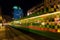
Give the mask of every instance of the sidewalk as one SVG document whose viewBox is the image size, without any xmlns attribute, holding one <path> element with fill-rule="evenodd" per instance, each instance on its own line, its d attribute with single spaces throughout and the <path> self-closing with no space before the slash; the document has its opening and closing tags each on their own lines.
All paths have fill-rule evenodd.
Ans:
<svg viewBox="0 0 60 40">
<path fill-rule="evenodd" d="M 0 40 L 5 40 L 6 38 L 6 36 L 5 33 L 6 35 L 5 30 L 5 26 L 0 26 Z"/>
<path fill-rule="evenodd" d="M 34 40 L 34 39 L 27 35 L 13 28 L 9 26 L 10 27 L 6 26 L 1 26 L 0 29 L 0 40 Z"/>
<path fill-rule="evenodd" d="M 5 31 L 5 26 L 0 26 L 0 31 Z"/>
</svg>

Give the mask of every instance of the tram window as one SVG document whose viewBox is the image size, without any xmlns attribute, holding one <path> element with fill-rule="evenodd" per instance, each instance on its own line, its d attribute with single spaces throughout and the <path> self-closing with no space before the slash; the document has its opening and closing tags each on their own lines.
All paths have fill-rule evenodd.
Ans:
<svg viewBox="0 0 60 40">
<path fill-rule="evenodd" d="M 53 10 L 56 11 L 56 9 Z"/>
<path fill-rule="evenodd" d="M 54 21 L 54 19 L 51 20 Z"/>
<path fill-rule="evenodd" d="M 56 26 L 52 26 L 53 30 L 55 27 Z"/>
<path fill-rule="evenodd" d="M 59 30 L 60 26 L 57 26 Z"/>
<path fill-rule="evenodd" d="M 49 0 L 50 2 L 51 4 L 51 0 Z"/>
<path fill-rule="evenodd" d="M 49 9 L 48 10 L 48 6 L 46 9 L 47 13 Z"/>
<path fill-rule="evenodd" d="M 54 20 L 54 18 L 51 18 L 49 21 L 53 22 Z"/>
<path fill-rule="evenodd" d="M 52 6 L 51 4 L 51 8 L 54 8 L 53 4 Z"/>
<path fill-rule="evenodd" d="M 42 14 L 44 11 L 44 9 L 42 9 Z"/>
<path fill-rule="evenodd" d="M 58 8 L 58 6 L 55 7 Z"/>
<path fill-rule="evenodd" d="M 49 25 L 49 28 L 51 28 L 51 25 Z"/>
</svg>

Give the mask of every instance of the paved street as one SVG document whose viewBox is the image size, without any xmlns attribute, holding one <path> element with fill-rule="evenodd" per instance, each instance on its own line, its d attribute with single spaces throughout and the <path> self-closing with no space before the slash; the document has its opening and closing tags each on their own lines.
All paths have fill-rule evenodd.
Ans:
<svg viewBox="0 0 60 40">
<path fill-rule="evenodd" d="M 5 31 L 5 27 L 0 27 L 0 40 L 2 40 L 6 39 Z"/>
<path fill-rule="evenodd" d="M 6 26 L 7 27 L 4 26 L 0 28 L 0 40 L 35 40 L 30 37 L 14 29 L 10 27 Z"/>
<path fill-rule="evenodd" d="M 25 32 L 21 30 L 19 31 L 9 26 L 4 26 L 0 28 L 0 40 L 53 40 L 42 36 L 41 36 L 31 33 L 25 31 Z"/>
</svg>

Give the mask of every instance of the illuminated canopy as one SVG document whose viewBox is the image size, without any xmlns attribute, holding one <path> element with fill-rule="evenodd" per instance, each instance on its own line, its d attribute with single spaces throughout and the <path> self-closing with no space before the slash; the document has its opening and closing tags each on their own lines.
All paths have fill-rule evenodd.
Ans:
<svg viewBox="0 0 60 40">
<path fill-rule="evenodd" d="M 13 9 L 18 9 L 18 6 L 14 6 Z"/>
</svg>

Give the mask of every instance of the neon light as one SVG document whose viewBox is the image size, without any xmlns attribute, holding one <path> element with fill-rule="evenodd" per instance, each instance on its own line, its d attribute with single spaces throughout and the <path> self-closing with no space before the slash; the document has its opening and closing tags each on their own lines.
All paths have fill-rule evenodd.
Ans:
<svg viewBox="0 0 60 40">
<path fill-rule="evenodd" d="M 18 9 L 18 7 L 16 6 L 12 7 L 15 9 Z"/>
</svg>

